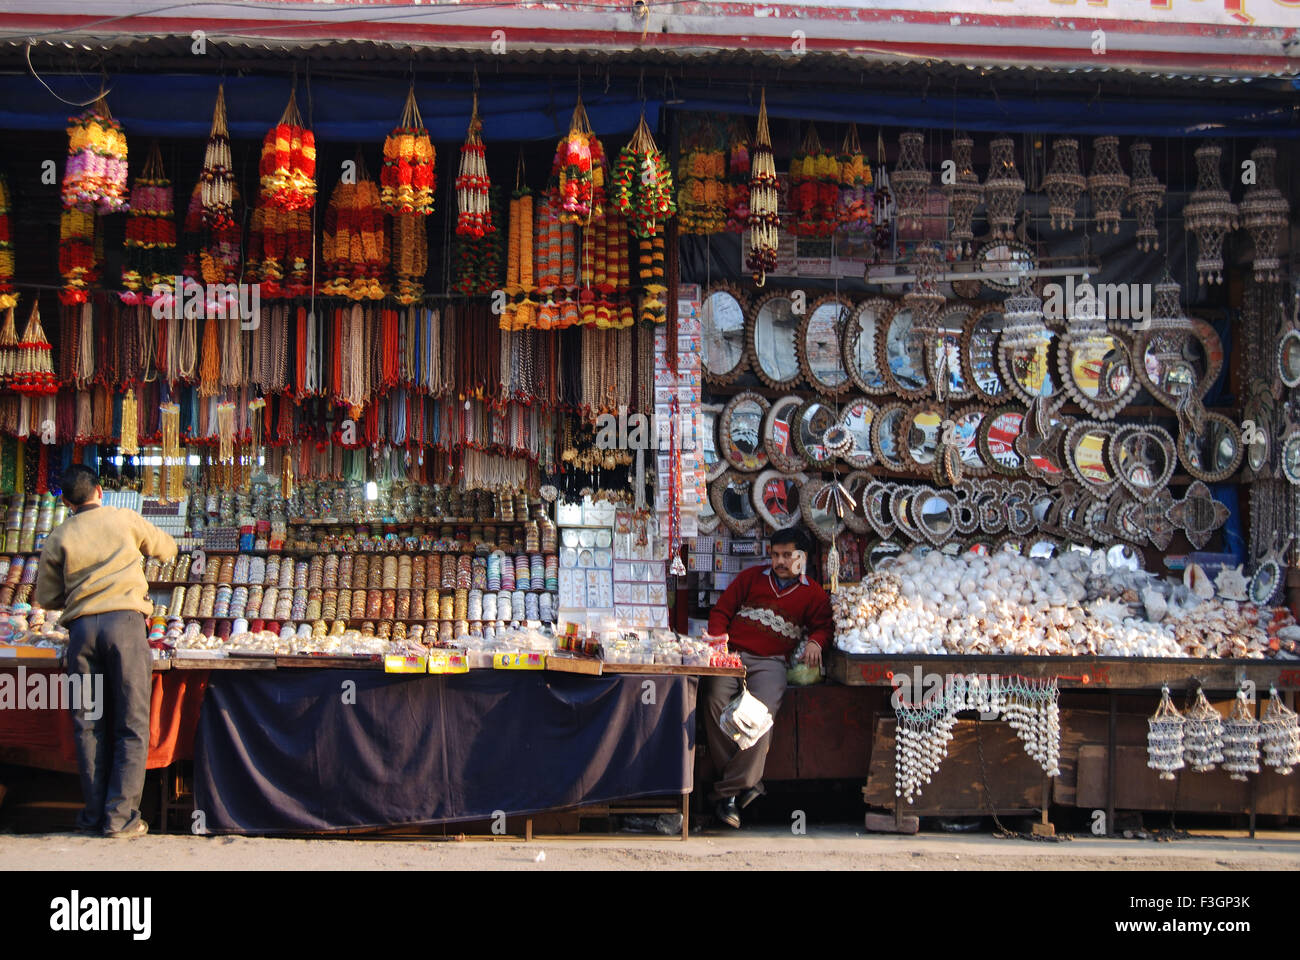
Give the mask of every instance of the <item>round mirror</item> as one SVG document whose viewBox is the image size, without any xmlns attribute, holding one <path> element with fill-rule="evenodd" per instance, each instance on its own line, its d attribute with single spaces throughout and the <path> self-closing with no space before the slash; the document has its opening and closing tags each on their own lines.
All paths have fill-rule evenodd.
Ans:
<svg viewBox="0 0 1300 960">
<path fill-rule="evenodd" d="M 828 544 L 845 529 L 845 522 L 836 515 L 833 505 L 828 503 L 823 507 L 817 507 L 818 493 L 827 486 L 828 481 L 816 480 L 806 484 L 801 492 L 800 497 L 804 522 L 819 540 Z"/>
<path fill-rule="evenodd" d="M 1021 274 L 1036 269 L 1036 260 L 1031 249 L 1025 244 L 1018 241 L 996 240 L 985 243 L 978 251 L 975 258 L 981 281 L 991 290 L 997 293 L 1008 293 L 1017 289 Z"/>
<path fill-rule="evenodd" d="M 745 297 L 739 290 L 729 285 L 721 284 L 713 287 L 707 292 L 701 305 L 702 365 L 706 379 L 713 383 L 730 384 L 740 377 L 746 366 L 745 329 Z"/>
<path fill-rule="evenodd" d="M 911 310 L 900 305 L 893 310 L 888 319 L 885 336 L 879 341 L 880 353 L 878 357 L 879 364 L 891 380 L 895 392 L 906 397 L 918 398 L 927 394 L 930 388 L 927 371 L 925 338 L 914 330 Z"/>
<path fill-rule="evenodd" d="M 918 492 L 916 488 L 901 486 L 896 486 L 890 501 L 890 509 L 898 530 L 915 543 L 923 540 L 923 535 L 913 519 L 912 510 L 912 501 Z"/>
<path fill-rule="evenodd" d="M 751 495 L 752 477 L 729 471 L 711 485 L 711 499 L 714 510 L 726 527 L 737 536 L 745 536 L 753 531 L 758 521 L 758 516 L 754 508 Z"/>
<path fill-rule="evenodd" d="M 1283 475 L 1292 485 L 1300 485 L 1300 430 L 1292 428 L 1283 439 L 1280 458 Z"/>
<path fill-rule="evenodd" d="M 1275 561 L 1269 560 L 1264 562 L 1258 567 L 1249 584 L 1249 593 L 1252 601 L 1263 606 L 1271 602 L 1282 580 L 1282 573 L 1280 565 Z"/>
<path fill-rule="evenodd" d="M 898 543 L 892 540 L 885 539 L 873 542 L 869 547 L 866 554 L 866 565 L 868 570 L 878 572 L 886 570 L 897 561 L 904 548 Z"/>
<path fill-rule="evenodd" d="M 1002 312 L 995 308 L 988 308 L 971 314 L 967 322 L 965 341 L 966 362 L 971 375 L 971 386 L 977 395 L 990 402 L 1004 402 L 1006 389 L 1002 380 L 998 358 L 998 343 L 1004 320 Z"/>
<path fill-rule="evenodd" d="M 902 457 L 900 440 L 902 423 L 908 412 L 908 408 L 902 404 L 889 404 L 879 409 L 872 427 L 872 441 L 876 457 L 883 466 L 898 471 L 907 469 Z"/>
<path fill-rule="evenodd" d="M 752 494 L 756 512 L 772 530 L 786 529 L 797 524 L 801 516 L 799 490 L 806 477 L 782 474 L 774 470 L 766 470 L 759 474 L 753 483 Z"/>
<path fill-rule="evenodd" d="M 788 395 L 773 401 L 764 421 L 763 432 L 765 448 L 772 467 L 786 473 L 796 473 L 807 468 L 807 462 L 795 446 L 795 421 L 797 412 L 804 402 L 802 396 Z"/>
<path fill-rule="evenodd" d="M 820 401 L 812 400 L 803 404 L 796 412 L 793 426 L 795 447 L 799 454 L 811 464 L 828 463 L 834 456 L 825 441 L 826 432 L 836 423 L 833 409 Z"/>
<path fill-rule="evenodd" d="M 955 517 L 956 507 L 954 496 L 949 492 L 939 492 L 922 490 L 912 498 L 911 504 L 914 522 L 926 539 L 935 546 L 940 546 L 954 534 L 956 529 Z"/>
<path fill-rule="evenodd" d="M 1111 419 L 1132 400 L 1140 386 L 1133 369 L 1129 345 L 1118 333 L 1111 332 L 1071 338 L 1057 353 L 1062 366 L 1061 378 L 1070 396 L 1090 415 L 1099 420 Z"/>
<path fill-rule="evenodd" d="M 910 410 L 902 425 L 902 434 L 905 440 L 902 446 L 902 452 L 904 459 L 912 469 L 922 472 L 933 464 L 940 445 L 944 415 L 941 408 L 933 406 L 917 405 Z"/>
<path fill-rule="evenodd" d="M 1243 411 L 1243 441 L 1246 467 L 1255 479 L 1265 479 L 1273 476 L 1270 469 L 1271 437 L 1273 430 L 1273 404 L 1270 396 L 1264 390 L 1257 390 Z"/>
<path fill-rule="evenodd" d="M 760 470 L 767 466 L 768 456 L 763 440 L 763 423 L 770 406 L 766 398 L 749 391 L 735 395 L 724 408 L 719 424 L 719 439 L 724 459 L 736 470 L 748 472 Z"/>
<path fill-rule="evenodd" d="M 842 454 L 842 459 L 855 468 L 864 468 L 870 466 L 876 461 L 871 441 L 872 428 L 877 410 L 876 404 L 865 398 L 858 398 L 849 402 L 843 409 L 838 422 L 852 437 L 852 444 L 847 453 Z"/>
<path fill-rule="evenodd" d="M 1108 464 L 1108 446 L 1112 437 L 1112 428 L 1092 421 L 1079 421 L 1068 431 L 1065 442 L 1067 463 L 1073 475 L 1083 484 L 1083 488 L 1093 496 L 1103 500 L 1108 496 L 1117 481 Z"/>
<path fill-rule="evenodd" d="M 842 352 L 849 375 L 854 384 L 865 393 L 877 395 L 891 391 L 891 385 L 886 378 L 878 361 L 879 341 L 885 328 L 885 321 L 894 308 L 893 302 L 880 298 L 871 298 L 859 304 L 845 326 Z"/>
<path fill-rule="evenodd" d="M 1058 334 L 1050 329 L 1039 332 L 1031 346 L 1009 348 L 1004 346 L 1000 349 L 999 356 L 1004 381 L 1009 387 L 1024 403 L 1028 404 L 1037 398 L 1054 406 L 1063 399 L 1059 384 L 1054 373 L 1053 352 L 1058 345 Z"/>
<path fill-rule="evenodd" d="M 843 338 L 851 312 L 851 306 L 847 301 L 831 296 L 816 300 L 806 314 L 800 327 L 798 339 L 800 364 L 805 380 L 818 392 L 828 397 L 838 397 L 853 386 L 843 356 Z"/>
<path fill-rule="evenodd" d="M 1216 413 L 1206 413 L 1205 418 L 1205 428 L 1200 434 L 1184 429 L 1179 432 L 1178 455 L 1188 473 L 1196 478 L 1210 483 L 1219 482 L 1231 476 L 1239 467 L 1244 455 L 1241 433 L 1236 424 L 1224 415 Z"/>
<path fill-rule="evenodd" d="M 1128 544 L 1116 544 L 1109 547 L 1106 551 L 1106 557 L 1109 567 L 1113 569 L 1124 569 L 1134 571 L 1143 569 L 1144 565 L 1140 551 Z"/>
<path fill-rule="evenodd" d="M 982 419 L 979 430 L 980 451 L 985 462 L 1000 474 L 1014 475 L 1022 473 L 1023 462 L 1015 447 L 1015 442 L 1021 431 L 1024 419 L 1024 411 L 1010 407 L 1004 407 L 989 413 Z"/>
<path fill-rule="evenodd" d="M 798 381 L 800 372 L 797 346 L 800 318 L 794 315 L 792 301 L 784 293 L 773 291 L 760 299 L 755 305 L 753 322 L 748 326 L 749 338 L 748 346 L 751 368 L 767 386 L 776 389 L 787 389 Z"/>
<path fill-rule="evenodd" d="M 1126 424 L 1116 432 L 1109 447 L 1110 466 L 1124 487 L 1140 502 L 1148 502 L 1167 484 L 1173 473 L 1175 458 L 1173 438 L 1162 428 L 1157 426 L 1139 427 Z"/>
<path fill-rule="evenodd" d="M 707 472 L 707 480 L 712 481 L 722 474 L 728 467 L 727 461 L 720 456 L 716 440 L 718 423 L 723 407 L 711 404 L 700 406 L 699 435 L 698 439 L 700 456 Z"/>
<path fill-rule="evenodd" d="M 1280 378 L 1287 387 L 1294 388 L 1300 385 L 1300 331 L 1290 328 L 1281 338 L 1278 348 L 1278 368 Z"/>
</svg>

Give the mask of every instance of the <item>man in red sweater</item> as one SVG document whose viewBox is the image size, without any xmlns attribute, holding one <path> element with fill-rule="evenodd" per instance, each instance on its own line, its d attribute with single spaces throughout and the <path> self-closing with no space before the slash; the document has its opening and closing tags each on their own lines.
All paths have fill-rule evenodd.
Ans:
<svg viewBox="0 0 1300 960">
<path fill-rule="evenodd" d="M 832 641 L 834 626 L 830 598 L 823 588 L 805 577 L 795 558 L 804 554 L 806 538 L 796 529 L 778 530 L 771 538 L 771 565 L 748 568 L 731 583 L 711 612 L 708 630 L 711 636 L 728 635 L 730 647 L 738 652 L 747 670 L 746 683 L 748 690 L 776 716 L 786 688 L 787 658 L 802 640 L 808 640 L 802 660 L 811 666 L 819 666 L 823 648 Z M 760 781 L 771 739 L 771 730 L 749 749 L 741 750 L 720 728 L 719 719 L 726 706 L 739 693 L 740 681 L 735 677 L 711 677 L 706 695 L 708 750 L 720 774 L 711 794 L 719 820 L 737 829 L 740 825 L 739 810 L 765 792 Z"/>
</svg>

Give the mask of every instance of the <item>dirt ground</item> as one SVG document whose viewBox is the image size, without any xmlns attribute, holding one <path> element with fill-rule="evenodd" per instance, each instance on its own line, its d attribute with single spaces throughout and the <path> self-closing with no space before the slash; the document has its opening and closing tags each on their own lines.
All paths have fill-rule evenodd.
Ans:
<svg viewBox="0 0 1300 960">
<path fill-rule="evenodd" d="M 1172 842 L 1078 837 L 1069 842 L 1048 843 L 951 834 L 922 834 L 912 837 L 867 835 L 850 827 L 810 827 L 806 836 L 793 836 L 788 829 L 757 827 L 737 832 L 703 831 L 687 841 L 620 836 L 522 841 L 515 839 L 457 841 L 154 836 L 128 841 L 112 841 L 70 834 L 0 835 L 0 872 L 19 870 L 407 870 L 731 870 L 739 868 L 770 870 L 991 870 L 1052 869 L 1087 870 L 1300 870 L 1300 836 L 1294 832 L 1260 833 L 1254 841 L 1242 834 L 1203 836 Z"/>
</svg>

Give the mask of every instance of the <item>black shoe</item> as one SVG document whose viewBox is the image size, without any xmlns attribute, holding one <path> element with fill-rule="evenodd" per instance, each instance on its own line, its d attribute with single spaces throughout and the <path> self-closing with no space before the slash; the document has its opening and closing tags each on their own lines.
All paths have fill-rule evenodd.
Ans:
<svg viewBox="0 0 1300 960">
<path fill-rule="evenodd" d="M 103 835 L 108 838 L 119 839 L 133 839 L 144 836 L 148 833 L 148 824 L 142 819 L 138 819 L 134 825 L 121 831 L 111 832 L 107 832 Z"/>
<path fill-rule="evenodd" d="M 759 797 L 764 795 L 764 792 L 757 787 L 752 787 L 739 797 L 738 802 L 741 809 L 747 808 L 753 801 Z"/>
<path fill-rule="evenodd" d="M 715 814 L 721 822 L 733 828 L 740 829 L 741 823 L 736 798 L 731 797 L 723 800 L 719 800 L 715 806 Z"/>
</svg>

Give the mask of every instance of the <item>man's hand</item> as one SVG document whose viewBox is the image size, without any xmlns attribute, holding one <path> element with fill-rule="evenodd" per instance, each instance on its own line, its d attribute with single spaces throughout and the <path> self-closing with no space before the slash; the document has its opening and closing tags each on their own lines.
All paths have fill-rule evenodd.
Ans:
<svg viewBox="0 0 1300 960">
<path fill-rule="evenodd" d="M 811 641 L 806 644 L 802 660 L 802 662 L 812 667 L 820 667 L 822 660 L 822 654 L 821 647 L 816 643 Z"/>
</svg>

